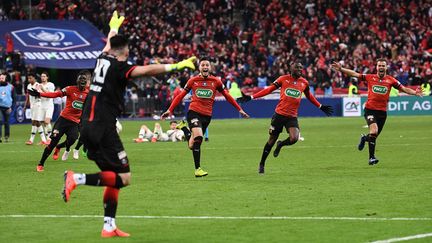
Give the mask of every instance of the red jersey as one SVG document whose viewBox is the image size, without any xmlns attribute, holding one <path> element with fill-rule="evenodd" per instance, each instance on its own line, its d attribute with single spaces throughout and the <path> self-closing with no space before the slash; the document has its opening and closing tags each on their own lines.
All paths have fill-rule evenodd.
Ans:
<svg viewBox="0 0 432 243">
<path fill-rule="evenodd" d="M 315 106 L 320 107 L 321 104 L 317 101 L 315 97 L 309 92 L 309 88 L 308 81 L 301 77 L 296 79 L 290 75 L 283 75 L 273 82 L 273 86 L 271 86 L 253 95 L 253 99 L 264 96 L 270 93 L 278 88 L 281 88 L 280 95 L 280 99 L 276 108 L 275 112 L 281 115 L 289 117 L 298 117 L 298 108 L 299 108 L 303 92 L 305 95 Z"/>
<path fill-rule="evenodd" d="M 67 98 L 66 102 L 66 106 L 63 110 L 60 115 L 64 118 L 79 124 L 81 116 L 84 103 L 85 100 L 89 91 L 87 88 L 82 91 L 76 86 L 68 86 L 59 91 L 55 92 L 51 92 L 41 93 L 40 95 L 43 97 L 53 98 L 66 96 Z"/>
<path fill-rule="evenodd" d="M 217 91 L 222 93 L 225 87 L 221 80 L 213 76 L 209 76 L 205 78 L 201 76 L 195 76 L 188 80 L 185 86 L 184 90 L 188 93 L 192 89 L 192 97 L 189 109 L 199 113 L 207 116 L 211 116 L 215 97 Z"/>
<path fill-rule="evenodd" d="M 361 74 L 360 80 L 366 81 L 368 86 L 368 96 L 367 101 L 365 106 L 367 109 L 376 110 L 387 111 L 387 106 L 389 99 L 390 91 L 392 87 L 397 88 L 395 89 L 399 89 L 403 86 L 396 79 L 389 75 L 384 76 L 381 80 L 377 74 Z"/>
</svg>

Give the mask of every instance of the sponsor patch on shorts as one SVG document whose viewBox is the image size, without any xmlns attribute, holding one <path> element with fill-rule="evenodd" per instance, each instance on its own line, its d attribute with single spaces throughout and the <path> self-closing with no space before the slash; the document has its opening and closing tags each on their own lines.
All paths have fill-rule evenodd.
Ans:
<svg viewBox="0 0 432 243">
<path fill-rule="evenodd" d="M 191 123 L 195 125 L 198 125 L 199 120 L 197 119 L 199 118 L 193 118 L 192 120 L 191 118 Z"/>
<path fill-rule="evenodd" d="M 122 151 L 118 153 L 118 158 L 121 160 L 126 158 L 127 156 L 126 152 L 124 151 Z"/>
</svg>

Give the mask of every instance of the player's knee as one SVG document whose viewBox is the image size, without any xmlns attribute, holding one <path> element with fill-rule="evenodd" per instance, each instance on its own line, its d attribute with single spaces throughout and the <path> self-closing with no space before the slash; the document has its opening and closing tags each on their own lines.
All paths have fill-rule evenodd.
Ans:
<svg viewBox="0 0 432 243">
<path fill-rule="evenodd" d="M 123 173 L 119 174 L 119 175 L 121 179 L 121 186 L 118 184 L 117 186 L 119 187 L 124 187 L 130 185 L 131 181 L 131 174 L 130 172 L 128 173 Z"/>
<path fill-rule="evenodd" d="M 267 143 L 271 146 L 273 146 L 276 142 L 278 138 L 279 133 L 278 135 L 270 134 L 270 136 Z"/>
<path fill-rule="evenodd" d="M 202 143 L 203 139 L 203 137 L 201 136 L 197 136 L 194 138 L 193 149 L 199 149 Z"/>
<path fill-rule="evenodd" d="M 291 136 L 290 134 L 289 141 L 291 145 L 296 143 L 297 142 L 299 138 L 299 134 L 298 133 Z"/>
</svg>

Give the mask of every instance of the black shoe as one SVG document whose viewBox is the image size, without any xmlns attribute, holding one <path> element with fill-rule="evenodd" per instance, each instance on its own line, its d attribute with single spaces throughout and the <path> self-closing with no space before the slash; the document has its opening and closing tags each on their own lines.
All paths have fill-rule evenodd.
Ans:
<svg viewBox="0 0 432 243">
<path fill-rule="evenodd" d="M 264 165 L 261 165 L 260 163 L 258 171 L 259 174 L 264 174 Z"/>
<path fill-rule="evenodd" d="M 5 143 L 8 143 L 9 141 L 9 137 L 5 137 L 4 140 L 5 138 Z"/>
<path fill-rule="evenodd" d="M 2 139 L 0 137 L 0 143 L 2 143 Z"/>
<path fill-rule="evenodd" d="M 278 139 L 276 146 L 275 151 L 274 149 L 273 155 L 274 157 L 278 157 L 279 154 L 282 147 L 280 144 L 283 143 L 279 140 Z"/>
<path fill-rule="evenodd" d="M 364 149 L 366 140 L 366 136 L 365 134 L 361 134 L 360 142 L 359 142 L 358 146 L 358 150 L 361 151 Z"/>
<path fill-rule="evenodd" d="M 209 142 L 209 138 L 205 138 L 205 142 Z"/>
<path fill-rule="evenodd" d="M 379 161 L 377 158 L 373 157 L 372 156 L 369 160 L 369 165 L 374 165 L 378 163 Z"/>
</svg>

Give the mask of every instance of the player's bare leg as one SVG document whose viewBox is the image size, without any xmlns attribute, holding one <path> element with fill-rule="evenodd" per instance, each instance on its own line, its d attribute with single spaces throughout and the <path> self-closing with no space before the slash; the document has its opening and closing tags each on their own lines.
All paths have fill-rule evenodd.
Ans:
<svg viewBox="0 0 432 243">
<path fill-rule="evenodd" d="M 209 174 L 208 173 L 200 168 L 200 160 L 201 150 L 200 150 L 203 139 L 203 132 L 201 127 L 193 127 L 191 132 L 192 132 L 189 142 L 189 147 L 192 151 L 194 160 L 195 168 L 195 176 L 197 177 L 201 177 L 206 176 Z"/>
<path fill-rule="evenodd" d="M 264 147 L 258 171 L 260 174 L 264 174 L 265 163 L 268 156 L 271 151 L 272 148 L 276 142 L 279 136 L 279 134 L 276 135 L 271 133 L 273 131 L 270 131 L 270 135 L 269 138 Z"/>
<path fill-rule="evenodd" d="M 130 184 L 131 177 L 131 173 L 116 173 L 112 171 L 104 171 L 94 174 L 81 174 L 70 171 L 65 171 L 65 183 L 63 191 L 63 197 L 66 203 L 70 200 L 70 195 L 75 188 L 80 185 L 101 186 L 105 186 L 103 201 L 104 205 L 104 224 L 101 236 L 105 238 L 112 237 L 126 237 L 130 236 L 129 234 L 124 232 L 117 228 L 115 221 L 115 217 L 116 213 L 120 188 L 124 187 Z"/>
<path fill-rule="evenodd" d="M 299 129 L 296 127 L 289 127 L 287 130 L 288 134 L 289 132 L 289 137 L 286 139 L 282 141 L 277 141 L 277 144 L 273 154 L 275 156 L 273 157 L 277 157 L 279 155 L 280 151 L 283 146 L 287 146 L 295 144 L 298 141 L 299 137 Z"/>
</svg>

